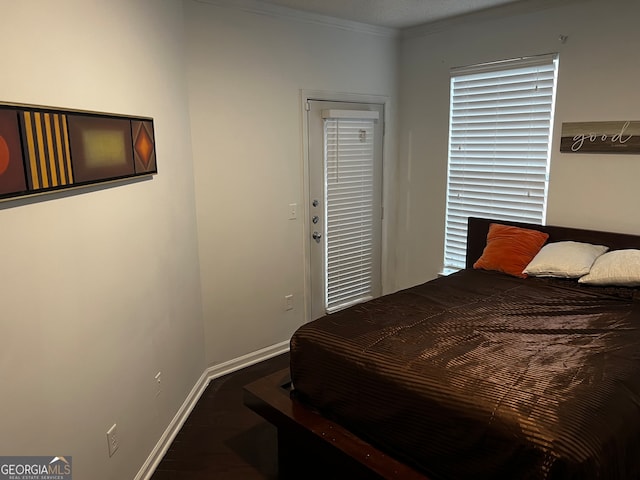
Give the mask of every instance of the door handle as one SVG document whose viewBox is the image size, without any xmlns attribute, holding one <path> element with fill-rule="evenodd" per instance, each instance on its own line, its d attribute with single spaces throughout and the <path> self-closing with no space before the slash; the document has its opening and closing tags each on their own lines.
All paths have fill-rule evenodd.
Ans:
<svg viewBox="0 0 640 480">
<path fill-rule="evenodd" d="M 314 231 L 312 235 L 313 239 L 318 243 L 320 243 L 321 237 L 322 239 L 322 234 L 316 231 Z"/>
</svg>

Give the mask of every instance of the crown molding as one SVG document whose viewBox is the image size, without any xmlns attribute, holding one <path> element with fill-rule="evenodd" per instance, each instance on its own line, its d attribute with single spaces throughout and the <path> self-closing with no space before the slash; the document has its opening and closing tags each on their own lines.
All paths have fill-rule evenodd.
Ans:
<svg viewBox="0 0 640 480">
<path fill-rule="evenodd" d="M 503 5 L 440 20 L 413 27 L 408 27 L 401 30 L 400 38 L 407 39 L 426 36 L 444 31 L 453 28 L 481 22 L 510 17 L 518 15 L 533 13 L 556 8 L 572 4 L 585 3 L 589 0 L 527 0 Z"/>
<path fill-rule="evenodd" d="M 400 30 L 394 28 L 384 27 L 342 19 L 334 17 L 298 10 L 262 2 L 258 0 L 191 0 L 200 3 L 208 4 L 213 6 L 239 10 L 251 13 L 276 17 L 308 24 L 312 24 L 366 34 L 391 38 L 395 38 L 400 36 Z"/>
</svg>

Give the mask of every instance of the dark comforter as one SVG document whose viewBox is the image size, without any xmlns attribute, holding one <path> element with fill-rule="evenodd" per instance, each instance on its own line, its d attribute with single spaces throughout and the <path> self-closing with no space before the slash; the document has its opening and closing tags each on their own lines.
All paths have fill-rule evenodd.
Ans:
<svg viewBox="0 0 640 480">
<path fill-rule="evenodd" d="M 296 394 L 373 444 L 428 474 L 432 479 L 640 479 L 640 302 L 627 290 L 610 290 L 580 286 L 575 281 L 519 279 L 491 272 L 466 270 L 330 315 L 300 327 L 291 340 L 291 376 Z"/>
</svg>

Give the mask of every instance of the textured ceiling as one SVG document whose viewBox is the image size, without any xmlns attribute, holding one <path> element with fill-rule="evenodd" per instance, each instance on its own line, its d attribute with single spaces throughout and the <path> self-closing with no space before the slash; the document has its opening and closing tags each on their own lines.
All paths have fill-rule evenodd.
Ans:
<svg viewBox="0 0 640 480">
<path fill-rule="evenodd" d="M 310 12 L 373 25 L 395 28 L 404 28 L 440 20 L 510 3 L 529 1 L 527 0 L 260 0 L 264 3 Z"/>
</svg>

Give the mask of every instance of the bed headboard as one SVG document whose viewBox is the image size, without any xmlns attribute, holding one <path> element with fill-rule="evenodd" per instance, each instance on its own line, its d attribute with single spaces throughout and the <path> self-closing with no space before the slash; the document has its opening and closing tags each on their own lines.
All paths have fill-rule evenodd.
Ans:
<svg viewBox="0 0 640 480">
<path fill-rule="evenodd" d="M 510 221 L 496 220 L 474 217 L 468 217 L 468 224 L 466 260 L 466 268 L 471 268 L 483 252 L 490 223 L 499 223 L 542 231 L 549 234 L 548 242 L 565 241 L 569 240 L 609 246 L 611 250 L 630 248 L 640 249 L 640 236 L 627 234 L 589 230 L 566 227 L 545 225 L 547 226 Z"/>
</svg>

